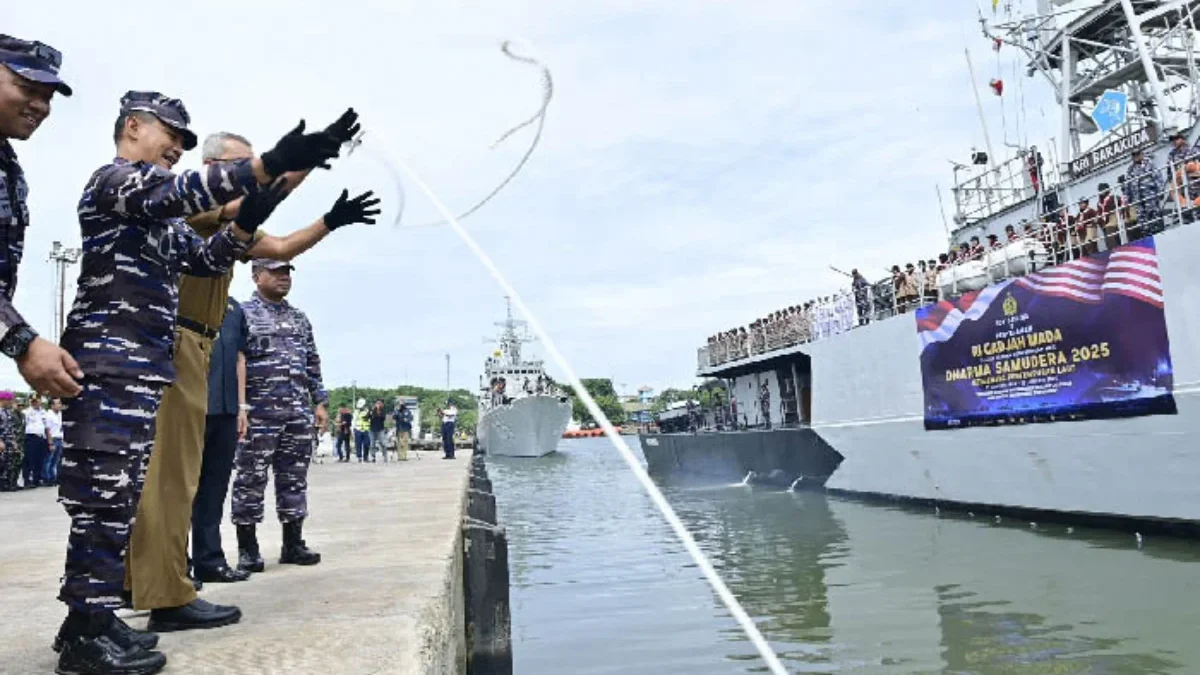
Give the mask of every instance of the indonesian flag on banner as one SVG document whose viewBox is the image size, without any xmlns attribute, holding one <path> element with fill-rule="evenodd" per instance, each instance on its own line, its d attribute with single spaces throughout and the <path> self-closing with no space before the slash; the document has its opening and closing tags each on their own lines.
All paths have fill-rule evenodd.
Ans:
<svg viewBox="0 0 1200 675">
<path fill-rule="evenodd" d="M 922 350 L 929 344 L 946 341 L 952 337 L 959 325 L 965 321 L 979 319 L 987 310 L 994 299 L 1012 282 L 1008 280 L 988 287 L 978 292 L 966 293 L 954 301 L 943 300 L 935 305 L 922 309 L 918 317 L 918 336 Z"/>
</svg>

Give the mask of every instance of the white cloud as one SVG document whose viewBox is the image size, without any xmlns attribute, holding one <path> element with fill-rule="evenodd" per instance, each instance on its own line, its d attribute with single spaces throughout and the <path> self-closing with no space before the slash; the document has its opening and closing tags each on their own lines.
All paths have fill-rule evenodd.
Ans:
<svg viewBox="0 0 1200 675">
<path fill-rule="evenodd" d="M 624 1 L 397 4 L 357 2 L 210 2 L 183 10 L 170 5 L 136 13 L 80 1 L 23 5 L 4 30 L 59 46 L 76 96 L 55 102 L 55 113 L 33 140 L 18 147 L 32 184 L 33 215 L 17 303 L 41 328 L 49 328 L 51 273 L 44 259 L 52 240 L 78 243 L 74 205 L 88 174 L 112 154 L 110 135 L 118 97 L 129 88 L 157 89 L 185 100 L 200 134 L 226 129 L 247 135 L 263 150 L 301 117 L 322 125 L 348 104 L 361 110 L 370 141 L 409 159 L 449 204 L 464 209 L 495 185 L 519 157 L 528 134 L 488 151 L 499 133 L 537 108 L 540 90 L 537 71 L 500 56 L 499 38 L 527 37 L 554 72 L 556 92 L 541 146 L 523 175 L 466 223 L 543 319 L 580 374 L 661 387 L 691 379 L 695 347 L 716 330 L 833 289 L 839 279 L 827 265 L 874 271 L 936 251 L 945 243 L 932 185 L 948 178 L 947 156 L 962 157 L 978 133 L 961 54 L 962 35 L 975 32 L 971 7 L 855 1 L 812 3 L 696 3 Z M 342 230 L 300 261 L 293 301 L 313 318 L 330 383 L 396 384 L 406 376 L 428 386 L 443 382 L 444 352 L 450 352 L 455 383 L 473 385 L 504 301 L 492 282 L 447 228 L 398 228 L 384 224 Z M 395 201 L 384 170 L 358 155 L 315 177 L 279 210 L 267 229 L 281 233 L 312 222 L 344 188 L 377 188 L 390 205 Z M 405 222 L 436 220 L 436 212 L 408 186 Z M 249 273 L 243 267 L 233 287 L 238 298 L 249 294 Z"/>
</svg>

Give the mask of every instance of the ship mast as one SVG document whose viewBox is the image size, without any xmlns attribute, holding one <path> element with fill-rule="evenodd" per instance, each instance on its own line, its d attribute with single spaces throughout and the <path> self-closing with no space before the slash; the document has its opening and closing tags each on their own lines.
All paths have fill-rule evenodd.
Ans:
<svg viewBox="0 0 1200 675">
<path fill-rule="evenodd" d="M 1053 90 L 1060 112 L 1056 135 L 1046 144 L 1019 148 L 1015 156 L 1005 159 L 988 156 L 988 161 L 974 161 L 975 167 L 955 163 L 954 206 L 955 238 L 965 238 L 968 232 L 982 235 L 981 223 L 1033 200 L 1032 216 L 1075 202 L 1071 190 L 1096 191 L 1095 185 L 1083 185 L 1085 178 L 1127 156 L 1133 146 L 1152 147 L 1161 143 L 1169 132 L 1193 130 L 1200 116 L 1200 74 L 1195 53 L 1200 0 L 1014 0 L 1006 3 L 998 20 L 979 15 L 980 28 L 996 49 L 1013 48 L 1021 55 L 1026 77 L 1040 73 Z M 1189 142 L 1196 142 L 1199 129 L 1189 133 Z M 1033 13 L 1019 8 L 1033 4 Z M 1042 151 L 1048 154 L 1043 168 Z"/>
<path fill-rule="evenodd" d="M 532 341 L 524 331 L 525 322 L 514 318 L 510 296 L 505 296 L 507 306 L 506 321 L 495 324 L 502 329 L 498 340 L 504 364 L 509 365 L 516 365 L 522 363 L 521 344 Z"/>
</svg>

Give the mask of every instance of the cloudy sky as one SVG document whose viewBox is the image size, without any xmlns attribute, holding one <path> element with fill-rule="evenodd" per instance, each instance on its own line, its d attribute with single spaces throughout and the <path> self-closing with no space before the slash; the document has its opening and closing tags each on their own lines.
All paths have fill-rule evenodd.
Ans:
<svg viewBox="0 0 1200 675">
<path fill-rule="evenodd" d="M 525 149 L 528 132 L 491 151 L 495 137 L 538 108 L 541 89 L 537 70 L 508 60 L 497 49 L 502 38 L 525 38 L 554 73 L 556 92 L 541 145 L 525 171 L 491 203 L 464 222 L 527 300 L 581 376 L 610 377 L 623 389 L 688 385 L 694 376 L 695 350 L 709 334 L 836 288 L 844 282 L 828 265 L 880 277 L 887 266 L 934 255 L 946 242 L 933 185 L 949 186 L 949 159 L 963 160 L 982 140 L 962 51 L 971 45 L 996 145 L 1002 142 L 1000 103 L 985 89 L 998 61 L 978 32 L 972 0 L 829 0 L 805 2 L 686 2 L 615 0 L 412 3 L 344 1 L 166 3 L 123 12 L 110 4 L 69 0 L 7 8 L 4 31 L 60 47 L 75 97 L 55 100 L 55 112 L 31 140 L 16 147 L 30 179 L 32 220 L 16 303 L 39 329 L 50 331 L 53 269 L 45 260 L 53 240 L 79 245 L 75 203 L 89 173 L 112 156 L 111 132 L 119 98 L 127 89 L 154 89 L 185 100 L 199 135 L 223 129 L 242 133 L 264 150 L 301 118 L 322 126 L 353 104 L 379 151 L 406 158 L 452 208 L 464 209 L 497 185 Z M 328 384 L 441 386 L 448 352 L 455 386 L 475 386 L 504 304 L 501 292 L 448 227 L 393 227 L 391 223 L 342 229 L 299 261 L 292 300 L 312 318 Z M 266 229 L 279 234 L 307 224 L 326 210 L 342 187 L 378 189 L 393 217 L 398 195 L 384 168 L 358 152 L 310 181 L 278 210 Z M 1024 85 L 1031 139 L 1054 124 L 1045 84 L 1029 79 Z M 437 219 L 433 207 L 409 184 L 404 225 Z M 244 266 L 233 284 L 239 300 L 253 289 Z M 3 361 L 0 382 L 15 384 L 15 367 Z M 1000 69 L 1015 102 L 1012 65 Z M 199 165 L 198 149 L 183 163 Z"/>
</svg>

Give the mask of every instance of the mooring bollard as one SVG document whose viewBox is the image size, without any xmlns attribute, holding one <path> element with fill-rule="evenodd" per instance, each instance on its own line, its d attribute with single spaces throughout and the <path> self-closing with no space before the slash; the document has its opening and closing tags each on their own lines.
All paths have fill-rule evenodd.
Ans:
<svg viewBox="0 0 1200 675">
<path fill-rule="evenodd" d="M 505 529 L 498 524 L 496 502 L 491 480 L 487 476 L 486 463 L 482 455 L 475 455 L 472 460 L 470 487 L 467 496 L 467 514 L 462 526 L 464 553 L 463 575 L 465 631 L 468 675 L 513 675 L 507 538 Z"/>
</svg>

